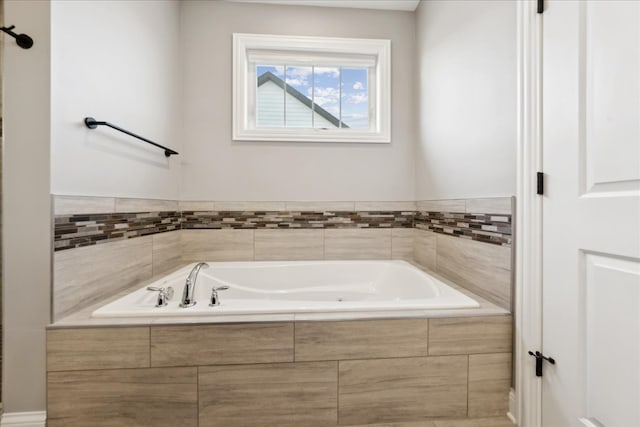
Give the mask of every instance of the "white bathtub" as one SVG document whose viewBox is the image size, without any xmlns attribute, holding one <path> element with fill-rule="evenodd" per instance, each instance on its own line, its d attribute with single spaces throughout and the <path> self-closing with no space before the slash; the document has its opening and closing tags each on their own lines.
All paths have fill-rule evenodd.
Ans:
<svg viewBox="0 0 640 427">
<path fill-rule="evenodd" d="M 195 264 L 191 264 L 149 285 L 157 287 L 173 287 L 176 292 L 173 298 L 166 307 L 156 307 L 157 293 L 141 288 L 94 311 L 92 317 L 197 316 L 205 316 L 215 314 L 254 314 L 407 310 L 469 308 L 480 306 L 476 301 L 408 263 L 403 261 L 292 261 L 288 262 L 209 262 L 209 268 L 201 270 L 197 278 L 195 296 L 196 306 L 183 308 L 179 304 L 186 278 Z M 212 287 L 228 286 L 229 290 L 219 291 L 221 305 L 212 307 L 209 303 Z"/>
</svg>

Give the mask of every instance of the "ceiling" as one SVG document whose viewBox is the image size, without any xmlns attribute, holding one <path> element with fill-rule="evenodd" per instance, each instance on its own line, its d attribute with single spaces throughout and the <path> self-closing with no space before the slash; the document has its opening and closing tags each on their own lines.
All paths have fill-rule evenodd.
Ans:
<svg viewBox="0 0 640 427">
<path fill-rule="evenodd" d="M 421 0 L 225 0 L 232 2 L 252 3 L 277 4 L 303 6 L 328 7 L 339 7 L 349 8 L 372 9 L 406 11 L 415 11 L 420 1 Z"/>
</svg>

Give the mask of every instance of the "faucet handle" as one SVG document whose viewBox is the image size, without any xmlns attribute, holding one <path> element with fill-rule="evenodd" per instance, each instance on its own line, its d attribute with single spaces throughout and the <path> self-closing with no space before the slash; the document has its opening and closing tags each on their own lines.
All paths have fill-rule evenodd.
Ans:
<svg viewBox="0 0 640 427">
<path fill-rule="evenodd" d="M 152 291 L 158 292 L 158 296 L 157 300 L 156 307 L 163 307 L 167 305 L 169 301 L 173 298 L 174 294 L 174 289 L 170 286 L 166 288 L 162 287 L 154 287 L 150 286 L 145 289 Z"/>
<path fill-rule="evenodd" d="M 219 297 L 217 292 L 220 291 L 228 290 L 230 286 L 221 286 L 219 287 L 213 287 L 209 306 L 211 307 L 220 305 L 220 302 Z"/>
<path fill-rule="evenodd" d="M 174 291 L 173 287 L 170 286 L 166 288 L 162 287 L 154 287 L 151 286 L 147 287 L 147 290 L 152 291 L 156 291 L 164 293 L 167 297 L 169 301 L 172 299 L 174 295 Z"/>
</svg>

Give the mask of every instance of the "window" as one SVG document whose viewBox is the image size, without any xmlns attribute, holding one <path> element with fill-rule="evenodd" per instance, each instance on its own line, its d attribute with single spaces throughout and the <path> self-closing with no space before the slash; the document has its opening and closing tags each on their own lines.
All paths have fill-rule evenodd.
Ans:
<svg viewBox="0 0 640 427">
<path fill-rule="evenodd" d="M 390 141 L 390 42 L 386 40 L 280 36 L 243 34 L 234 34 L 234 79 L 233 140 L 240 140 L 342 142 L 365 142 L 384 143 Z"/>
</svg>

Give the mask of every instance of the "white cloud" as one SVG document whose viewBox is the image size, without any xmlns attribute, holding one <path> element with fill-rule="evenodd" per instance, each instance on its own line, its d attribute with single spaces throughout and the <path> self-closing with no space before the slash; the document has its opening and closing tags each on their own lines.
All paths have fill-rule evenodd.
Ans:
<svg viewBox="0 0 640 427">
<path fill-rule="evenodd" d="M 353 86 L 353 89 L 360 90 L 364 88 L 362 82 L 356 81 Z"/>
<path fill-rule="evenodd" d="M 305 86 L 308 84 L 306 80 L 301 79 L 287 78 L 286 81 L 287 85 L 294 86 Z"/>
<path fill-rule="evenodd" d="M 340 72 L 339 68 L 333 67 L 315 67 L 314 69 L 316 74 L 327 74 L 331 76 L 336 78 L 339 77 Z"/>
<path fill-rule="evenodd" d="M 320 87 L 316 87 L 314 100 L 316 104 L 321 105 L 324 109 L 328 105 L 338 104 L 339 100 L 340 92 L 338 89 L 330 87 L 324 88 Z"/>
<path fill-rule="evenodd" d="M 315 92 L 316 96 L 320 96 L 327 97 L 327 96 L 334 97 L 338 98 L 340 93 L 338 89 L 331 87 L 324 88 L 320 87 L 315 87 Z"/>
<path fill-rule="evenodd" d="M 347 99 L 347 102 L 351 104 L 360 104 L 368 101 L 368 96 L 366 93 L 362 92 L 363 93 L 358 93 L 350 94 Z"/>
<path fill-rule="evenodd" d="M 309 86 L 313 76 L 311 67 L 287 67 L 286 72 L 286 83 L 292 86 Z M 313 69 L 316 75 L 328 75 L 335 78 L 339 77 L 340 72 L 339 68 L 333 67 L 316 67 Z M 277 73 L 282 73 L 279 69 Z M 281 77 L 283 74 L 277 74 Z"/>
<path fill-rule="evenodd" d="M 309 77 L 311 74 L 311 67 L 287 67 L 286 74 L 286 83 L 293 86 L 307 86 L 309 83 Z"/>
</svg>

